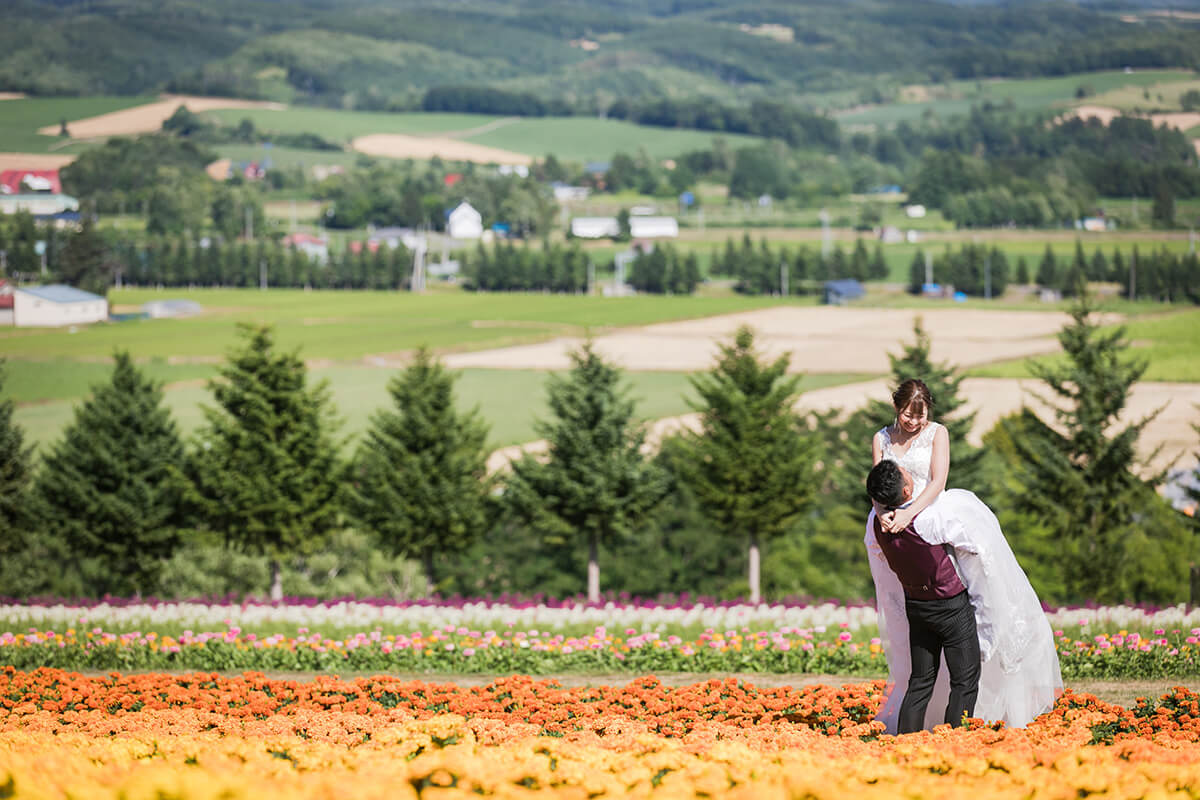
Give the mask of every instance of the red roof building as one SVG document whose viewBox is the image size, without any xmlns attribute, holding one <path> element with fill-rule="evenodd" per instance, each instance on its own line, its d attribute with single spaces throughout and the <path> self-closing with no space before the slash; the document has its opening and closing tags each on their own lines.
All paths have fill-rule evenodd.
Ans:
<svg viewBox="0 0 1200 800">
<path fill-rule="evenodd" d="M 0 193 L 9 194 L 23 194 L 44 192 L 55 194 L 61 194 L 62 190 L 58 169 L 41 170 L 31 169 L 12 169 L 0 171 Z"/>
</svg>

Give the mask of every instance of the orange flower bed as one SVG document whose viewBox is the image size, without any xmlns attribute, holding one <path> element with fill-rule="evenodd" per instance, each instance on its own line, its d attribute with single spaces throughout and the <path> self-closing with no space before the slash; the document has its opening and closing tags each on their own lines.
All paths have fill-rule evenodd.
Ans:
<svg viewBox="0 0 1200 800">
<path fill-rule="evenodd" d="M 868 718 L 878 706 L 882 685 L 765 689 L 731 681 L 709 681 L 672 689 L 648 677 L 623 687 L 567 688 L 516 676 L 476 688 L 401 681 L 392 678 L 273 680 L 252 673 L 231 679 L 208 674 L 87 677 L 53 670 L 6 671 L 0 674 L 0 795 L 21 798 L 337 798 L 618 797 L 867 798 L 904 796 L 1075 797 L 1102 792 L 1112 797 L 1165 796 L 1200 785 L 1200 709 L 1197 695 L 1182 689 L 1129 710 L 1068 692 L 1052 711 L 1020 730 L 981 724 L 897 737 L 881 735 Z"/>
</svg>

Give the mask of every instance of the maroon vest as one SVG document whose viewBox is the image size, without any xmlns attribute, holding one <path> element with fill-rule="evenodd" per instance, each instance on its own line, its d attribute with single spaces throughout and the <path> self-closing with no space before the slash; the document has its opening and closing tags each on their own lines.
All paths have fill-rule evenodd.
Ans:
<svg viewBox="0 0 1200 800">
<path fill-rule="evenodd" d="M 897 575 L 903 587 L 906 597 L 921 600 L 943 599 L 953 597 L 965 590 L 944 545 L 933 545 L 924 541 L 911 526 L 898 534 L 884 534 L 876 518 L 874 531 L 877 540 L 889 565 Z"/>
</svg>

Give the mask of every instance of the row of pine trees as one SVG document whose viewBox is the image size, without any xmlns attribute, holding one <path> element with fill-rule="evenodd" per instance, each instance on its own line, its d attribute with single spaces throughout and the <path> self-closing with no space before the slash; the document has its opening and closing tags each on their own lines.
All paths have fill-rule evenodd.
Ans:
<svg viewBox="0 0 1200 800">
<path fill-rule="evenodd" d="M 666 438 L 652 454 L 620 371 L 586 344 L 572 355 L 572 367 L 546 381 L 550 415 L 537 426 L 549 449 L 514 461 L 509 471 L 488 474 L 487 425 L 455 401 L 454 376 L 425 348 L 388 384 L 392 404 L 374 413 L 368 431 L 351 451 L 340 437 L 327 384 L 310 384 L 299 355 L 279 349 L 271 328 L 250 326 L 209 385 L 214 401 L 197 436 L 185 442 L 163 402 L 162 387 L 145 378 L 129 353 L 117 352 L 110 380 L 96 387 L 59 440 L 37 459 L 13 421 L 11 400 L 0 405 L 0 579 L 17 595 L 187 594 L 195 584 L 238 593 L 283 594 L 286 571 L 299 560 L 333 574 L 342 569 L 372 570 L 373 579 L 348 586 L 360 593 L 573 594 L 585 586 L 589 599 L 599 599 L 602 587 L 641 595 L 810 596 L 858 599 L 869 596 L 870 580 L 861 541 L 871 435 L 895 416 L 889 404 L 876 400 L 851 413 L 800 414 L 794 410 L 799 385 L 786 356 L 766 362 L 745 327 L 721 346 L 711 369 L 691 377 L 700 429 Z M 1154 491 L 1163 476 L 1140 477 L 1135 445 L 1145 421 L 1114 425 L 1146 363 L 1130 358 L 1121 331 L 1100 330 L 1084 296 L 1060 336 L 1066 360 L 1032 368 L 1063 409 L 1053 422 L 1024 411 L 1000 421 L 978 449 L 965 439 L 973 419 L 963 411 L 955 369 L 929 361 L 929 339 L 921 328 L 891 361 L 894 381 L 919 377 L 930 385 L 951 438 L 950 485 L 974 490 L 997 511 L 1018 556 L 1045 601 L 1178 602 L 1187 599 L 1187 564 L 1195 559 L 1197 529 Z M 181 560 L 209 573 L 233 573 L 236 558 L 259 558 L 270 574 L 197 584 L 180 581 Z M 406 579 L 402 563 L 419 565 L 420 581 Z"/>
</svg>

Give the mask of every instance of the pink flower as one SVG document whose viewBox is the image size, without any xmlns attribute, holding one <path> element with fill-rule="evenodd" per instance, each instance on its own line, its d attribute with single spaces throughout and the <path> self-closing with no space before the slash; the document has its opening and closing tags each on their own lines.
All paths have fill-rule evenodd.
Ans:
<svg viewBox="0 0 1200 800">
<path fill-rule="evenodd" d="M 852 635 L 848 632 L 844 632 L 838 635 L 838 639 L 843 642 L 848 642 L 852 639 Z"/>
<path fill-rule="evenodd" d="M 465 648 L 462 652 L 464 656 L 469 657 L 474 655 L 476 651 L 472 648 Z"/>
</svg>

